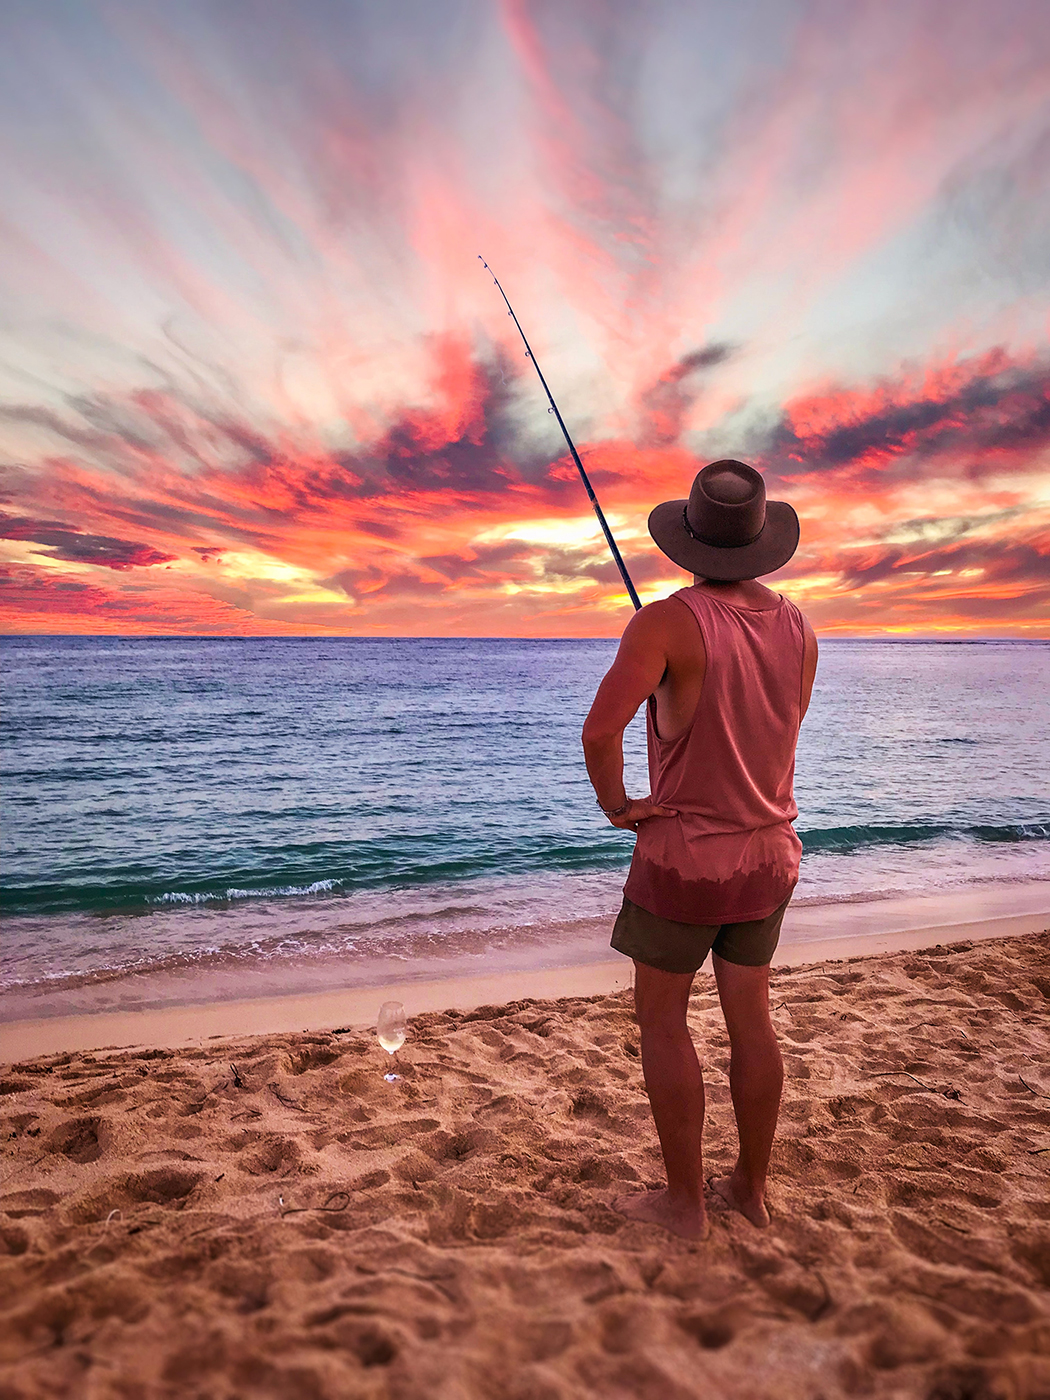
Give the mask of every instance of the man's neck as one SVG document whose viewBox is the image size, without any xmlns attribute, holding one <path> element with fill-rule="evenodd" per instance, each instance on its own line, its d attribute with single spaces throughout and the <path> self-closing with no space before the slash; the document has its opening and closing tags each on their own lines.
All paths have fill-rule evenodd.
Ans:
<svg viewBox="0 0 1050 1400">
<path fill-rule="evenodd" d="M 769 607 L 778 600 L 778 595 L 754 579 L 738 581 L 726 581 L 710 580 L 694 574 L 694 585 L 730 604 L 737 604 L 744 607 Z"/>
</svg>

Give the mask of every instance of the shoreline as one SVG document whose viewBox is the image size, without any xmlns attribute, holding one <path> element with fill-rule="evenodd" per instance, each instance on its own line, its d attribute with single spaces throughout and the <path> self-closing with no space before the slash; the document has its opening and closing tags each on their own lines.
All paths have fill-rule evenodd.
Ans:
<svg viewBox="0 0 1050 1400">
<path fill-rule="evenodd" d="M 82 1009 L 11 1019 L 0 1027 L 0 1063 L 11 1063 L 37 1055 L 148 1045 L 166 1048 L 232 1036 L 368 1027 L 383 999 L 402 1000 L 409 1016 L 449 1009 L 466 1010 L 520 999 L 602 995 L 631 987 L 633 969 L 627 959 L 608 953 L 608 919 L 557 926 L 578 936 L 535 948 L 491 971 L 478 971 L 478 957 L 430 961 L 416 976 L 391 977 L 389 963 L 374 959 L 365 967 L 347 963 L 324 970 L 340 984 L 328 988 L 250 996 L 215 995 L 216 987 L 203 981 L 194 997 L 190 979 L 180 978 L 183 1000 L 113 1009 Z M 1050 927 L 1050 882 L 1034 881 L 1006 888 L 976 888 L 957 893 L 790 907 L 773 964 L 775 969 L 920 950 L 954 943 L 1039 934 Z"/>
</svg>

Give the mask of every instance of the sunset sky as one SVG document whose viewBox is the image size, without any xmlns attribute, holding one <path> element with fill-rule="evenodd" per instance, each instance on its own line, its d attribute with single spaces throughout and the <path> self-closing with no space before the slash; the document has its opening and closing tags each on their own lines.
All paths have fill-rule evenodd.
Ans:
<svg viewBox="0 0 1050 1400">
<path fill-rule="evenodd" d="M 658 501 L 685 495 L 698 467 L 723 455 L 752 461 L 802 518 L 800 552 L 770 582 L 800 603 L 825 635 L 896 632 L 1050 636 L 1050 6 L 1042 0 L 692 0 L 396 0 L 254 0 L 16 0 L 5 8 L 0 75 L 0 624 L 6 632 L 616 636 L 631 612 L 572 464 L 479 252 L 501 277 L 584 458 L 644 602 L 689 582 L 649 541 L 645 517 Z"/>
</svg>

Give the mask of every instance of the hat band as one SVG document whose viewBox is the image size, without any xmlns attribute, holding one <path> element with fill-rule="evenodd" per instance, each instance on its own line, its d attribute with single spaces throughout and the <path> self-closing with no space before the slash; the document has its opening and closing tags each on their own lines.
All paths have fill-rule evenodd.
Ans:
<svg viewBox="0 0 1050 1400">
<path fill-rule="evenodd" d="M 720 548 L 742 548 L 747 547 L 757 542 L 764 530 L 766 521 L 764 517 L 761 526 L 757 533 L 736 545 L 728 545 L 723 542 L 710 539 L 696 532 L 690 524 L 687 513 L 688 503 L 682 508 L 683 524 L 688 534 L 696 541 L 704 544 L 709 547 Z"/>
</svg>

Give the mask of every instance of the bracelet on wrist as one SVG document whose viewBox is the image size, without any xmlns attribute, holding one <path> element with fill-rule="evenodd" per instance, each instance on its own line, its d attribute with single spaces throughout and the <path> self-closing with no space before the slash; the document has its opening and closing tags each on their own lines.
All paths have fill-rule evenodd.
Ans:
<svg viewBox="0 0 1050 1400">
<path fill-rule="evenodd" d="M 614 809 L 605 809 L 601 804 L 600 800 L 596 799 L 596 803 L 603 812 L 609 818 L 614 818 L 624 814 L 631 805 L 631 799 L 628 798 L 622 805 Z"/>
</svg>

